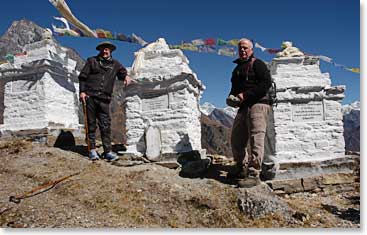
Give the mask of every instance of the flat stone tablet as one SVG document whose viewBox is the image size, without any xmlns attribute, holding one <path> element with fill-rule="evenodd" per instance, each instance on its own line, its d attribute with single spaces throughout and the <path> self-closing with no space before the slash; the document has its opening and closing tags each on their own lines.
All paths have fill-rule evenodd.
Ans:
<svg viewBox="0 0 367 235">
<path fill-rule="evenodd" d="M 146 141 L 146 156 L 150 161 L 158 160 L 161 154 L 161 134 L 159 128 L 150 126 L 147 130 L 146 133 L 145 137 Z"/>
</svg>

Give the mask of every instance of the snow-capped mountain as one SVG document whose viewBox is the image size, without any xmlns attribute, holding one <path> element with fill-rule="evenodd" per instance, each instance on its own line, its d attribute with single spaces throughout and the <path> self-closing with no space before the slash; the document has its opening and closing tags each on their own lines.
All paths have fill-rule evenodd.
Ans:
<svg viewBox="0 0 367 235">
<path fill-rule="evenodd" d="M 343 113 L 344 129 L 345 147 L 347 151 L 360 151 L 360 103 L 361 102 L 357 101 L 351 104 L 347 105 L 344 105 L 342 108 Z"/>
<path fill-rule="evenodd" d="M 200 107 L 201 112 L 212 120 L 217 121 L 226 127 L 231 128 L 232 125 L 236 114 L 237 113 L 237 109 L 228 106 L 224 108 L 216 108 L 213 104 L 206 102 Z"/>
<path fill-rule="evenodd" d="M 212 104 L 207 102 L 206 102 L 202 105 L 200 105 L 200 110 L 204 115 L 209 116 L 211 112 L 215 109 L 217 108 Z"/>
<path fill-rule="evenodd" d="M 239 108 L 235 108 L 228 106 L 224 108 L 223 107 L 223 111 L 234 119 L 237 113 L 238 109 Z"/>
<path fill-rule="evenodd" d="M 352 110 L 356 110 L 360 111 L 360 101 L 356 101 L 350 104 L 344 105 L 343 104 L 342 109 L 343 115 L 349 114 Z"/>
</svg>

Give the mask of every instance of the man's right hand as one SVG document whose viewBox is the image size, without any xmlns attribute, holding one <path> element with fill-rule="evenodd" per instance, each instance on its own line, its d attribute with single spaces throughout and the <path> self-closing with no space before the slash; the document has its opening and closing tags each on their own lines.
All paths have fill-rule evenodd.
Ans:
<svg viewBox="0 0 367 235">
<path fill-rule="evenodd" d="M 79 96 L 80 101 L 85 102 L 88 97 L 88 96 L 85 92 L 81 92 Z"/>
<path fill-rule="evenodd" d="M 239 98 L 232 95 L 229 95 L 226 100 L 226 104 L 231 107 L 238 108 L 240 105 L 240 100 Z"/>
<path fill-rule="evenodd" d="M 126 87 L 131 84 L 136 83 L 137 83 L 135 80 L 128 76 L 127 75 L 124 81 L 123 80 L 124 87 Z"/>
</svg>

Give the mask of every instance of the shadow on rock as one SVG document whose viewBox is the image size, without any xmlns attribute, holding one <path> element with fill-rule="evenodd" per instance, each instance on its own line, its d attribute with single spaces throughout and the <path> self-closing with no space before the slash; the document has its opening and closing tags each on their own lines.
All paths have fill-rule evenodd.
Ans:
<svg viewBox="0 0 367 235">
<path fill-rule="evenodd" d="M 236 185 L 237 183 L 237 179 L 227 177 L 228 173 L 232 171 L 233 166 L 220 164 L 212 164 L 206 172 L 204 176 L 204 178 L 213 179 L 220 182 L 225 184 Z"/>
<path fill-rule="evenodd" d="M 56 146 L 54 146 L 64 150 L 69 151 L 80 154 L 81 155 L 85 157 L 89 156 L 88 155 L 87 145 L 75 145 L 73 146 L 59 146 L 61 147 Z M 125 145 L 121 144 L 114 144 L 116 145 L 112 145 L 112 151 L 116 152 L 125 151 L 126 151 L 126 149 Z M 102 153 L 101 151 L 100 154 Z"/>
<path fill-rule="evenodd" d="M 73 134 L 71 133 L 73 132 L 67 131 L 61 130 L 61 131 L 56 140 L 54 144 L 54 148 L 55 147 L 63 149 L 71 146 L 75 146 L 75 139 Z"/>
<path fill-rule="evenodd" d="M 238 183 L 236 179 L 228 178 L 227 175 L 232 169 L 232 166 L 216 162 L 212 156 L 208 156 L 208 158 L 201 159 L 199 155 L 195 155 L 185 156 L 179 157 L 177 161 L 182 166 L 179 175 L 186 178 L 202 178 L 213 179 L 222 183 L 234 185 Z"/>
<path fill-rule="evenodd" d="M 353 223 L 358 224 L 360 223 L 360 210 L 358 210 L 353 208 L 349 208 L 345 210 L 344 210 L 332 205 L 322 204 L 322 207 L 326 210 L 342 219 L 350 221 Z"/>
</svg>

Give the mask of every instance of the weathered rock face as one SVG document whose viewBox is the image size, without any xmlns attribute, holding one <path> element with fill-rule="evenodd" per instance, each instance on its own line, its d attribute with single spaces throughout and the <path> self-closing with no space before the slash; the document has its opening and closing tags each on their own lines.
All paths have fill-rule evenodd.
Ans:
<svg viewBox="0 0 367 235">
<path fill-rule="evenodd" d="M 271 68 L 272 76 L 277 85 L 277 91 L 278 105 L 273 107 L 274 114 L 273 117 L 274 140 L 273 159 L 279 164 L 310 162 L 317 162 L 339 158 L 343 158 L 345 151 L 344 147 L 343 126 L 341 107 L 340 100 L 344 98 L 344 86 L 331 87 L 329 74 L 320 72 L 318 59 L 311 57 L 284 57 L 280 58 L 275 58 L 272 62 Z M 291 167 L 282 171 L 280 169 L 276 177 L 284 178 L 295 177 L 299 177 L 297 170 L 292 170 Z"/>
<path fill-rule="evenodd" d="M 210 113 L 209 117 L 210 119 L 215 120 L 219 122 L 223 125 L 228 128 L 231 128 L 233 124 L 234 120 L 234 118 L 226 113 L 223 109 L 215 109 Z"/>
<path fill-rule="evenodd" d="M 13 62 L 0 65 L 0 79 L 4 85 L 4 112 L 3 125 L 1 125 L 2 136 L 19 131 L 28 130 L 55 129 L 79 129 L 79 123 L 78 94 L 77 76 L 79 72 L 75 70 L 76 62 L 67 56 L 67 49 L 62 47 L 55 41 L 51 39 L 43 39 L 43 40 L 25 45 L 23 49 L 27 54 L 15 57 Z"/>
<path fill-rule="evenodd" d="M 290 219 L 292 218 L 292 214 L 294 214 L 293 210 L 289 207 L 287 203 L 276 196 L 270 188 L 266 184 L 262 184 L 255 187 L 248 189 L 240 189 L 239 191 L 237 203 L 239 208 L 242 212 L 248 216 L 253 219 L 255 218 L 259 218 L 267 216 L 270 216 L 274 214 L 278 214 Z"/>
<path fill-rule="evenodd" d="M 24 20 L 14 21 L 7 31 L 0 39 L 0 56 L 2 57 L 9 53 L 15 54 L 23 52 L 23 47 L 28 44 L 43 40 L 42 39 L 42 35 L 45 30 L 41 27 L 30 21 Z"/>
<path fill-rule="evenodd" d="M 361 102 L 357 101 L 349 105 L 346 105 L 342 107 L 343 113 L 344 129 L 345 147 L 347 151 L 355 151 L 359 152 L 360 150 L 360 103 Z"/>
<path fill-rule="evenodd" d="M 162 155 L 172 153 L 195 151 L 201 151 L 201 135 L 199 101 L 200 95 L 205 88 L 188 66 L 188 61 L 181 51 L 176 49 L 170 50 L 164 39 L 160 39 L 156 42 L 151 44 L 135 53 L 136 58 L 132 67 L 131 74 L 139 83 L 128 86 L 124 92 L 124 96 L 123 100 L 126 119 L 125 126 L 128 151 L 143 154 L 147 152 L 147 145 L 152 146 L 146 142 L 153 138 L 146 139 L 146 131 L 150 127 L 155 127 L 158 131 L 155 138 L 160 138 L 160 146 L 155 146 Z M 156 158 L 152 160 L 160 160 Z"/>
<path fill-rule="evenodd" d="M 0 58 L 4 56 L 9 53 L 14 54 L 21 53 L 26 51 L 25 46 L 29 44 L 43 40 L 45 36 L 45 29 L 39 26 L 33 22 L 28 20 L 22 19 L 24 20 L 14 21 L 7 31 L 0 39 Z M 84 64 L 84 62 L 75 50 L 65 47 L 65 52 L 70 59 L 76 61 L 76 69 L 80 71 Z M 51 35 L 51 39 L 55 40 Z"/>
<path fill-rule="evenodd" d="M 231 129 L 237 110 L 231 107 L 217 108 L 213 105 L 207 102 L 200 107 L 202 113 L 201 118 L 202 142 L 203 148 L 207 149 L 208 153 L 213 154 L 217 154 L 226 156 L 230 157 L 232 154 L 230 140 Z"/>
<path fill-rule="evenodd" d="M 219 122 L 211 119 L 202 113 L 201 118 L 201 122 L 202 148 L 206 149 L 208 153 L 213 154 L 217 154 L 226 156 L 230 157 L 232 154 L 230 140 L 231 129 L 226 127 Z"/>
</svg>

